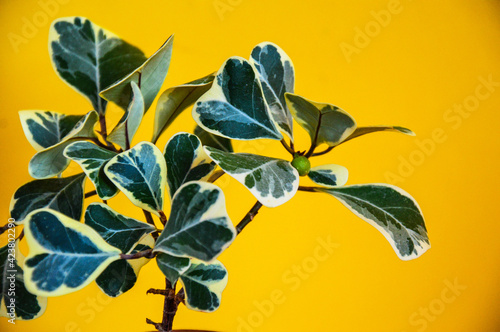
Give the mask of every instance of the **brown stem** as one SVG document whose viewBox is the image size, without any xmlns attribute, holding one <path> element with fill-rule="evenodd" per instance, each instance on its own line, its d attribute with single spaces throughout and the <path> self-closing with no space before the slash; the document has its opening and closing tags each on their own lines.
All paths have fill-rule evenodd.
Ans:
<svg viewBox="0 0 500 332">
<path fill-rule="evenodd" d="M 331 151 L 333 150 L 334 146 L 331 146 L 329 147 L 323 151 L 317 153 L 313 153 L 312 156 L 313 157 L 322 155 L 326 154 Z"/>
<path fill-rule="evenodd" d="M 10 223 L 7 223 L 7 224 L 1 227 L 0 228 L 0 235 L 2 234 L 10 228 L 13 228 L 10 225 Z"/>
<path fill-rule="evenodd" d="M 164 303 L 163 313 L 163 317 L 161 327 L 163 330 L 168 331 L 172 330 L 174 318 L 177 311 L 178 305 L 176 302 L 175 296 L 165 296 Z M 175 284 L 173 285 L 165 278 L 166 284 L 166 289 L 169 293 L 173 291 L 175 293 Z"/>
<path fill-rule="evenodd" d="M 291 142 L 292 147 L 291 145 L 290 147 L 286 142 L 285 139 L 282 139 L 281 142 L 282 144 L 289 153 L 293 155 L 295 154 L 294 148 L 293 147 L 293 143 Z"/>
<path fill-rule="evenodd" d="M 143 209 L 143 212 L 145 216 L 147 223 L 155 227 L 156 229 L 156 226 L 153 219 L 152 215 L 150 212 Z M 155 242 L 159 235 L 158 231 L 156 231 L 152 233 L 152 235 L 155 240 Z"/>
<path fill-rule="evenodd" d="M 97 191 L 95 190 L 85 193 L 84 198 L 88 198 L 93 196 L 96 195 L 97 195 Z"/>
<path fill-rule="evenodd" d="M 316 187 L 299 186 L 298 190 L 300 191 L 313 192 L 318 192 Z"/>
<path fill-rule="evenodd" d="M 217 170 L 217 171 L 213 173 L 207 181 L 208 182 L 213 183 L 217 180 L 226 173 L 222 170 Z"/>
<path fill-rule="evenodd" d="M 254 218 L 257 214 L 262 205 L 259 201 L 257 201 L 247 214 L 244 217 L 236 227 L 237 233 L 239 234 Z"/>
<path fill-rule="evenodd" d="M 160 220 L 164 227 L 166 225 L 167 221 L 168 221 L 166 216 L 164 212 L 163 211 L 159 211 L 160 219 Z"/>
<path fill-rule="evenodd" d="M 168 331 L 163 329 L 162 324 L 160 323 L 156 323 L 151 320 L 147 318 L 146 319 L 146 323 L 154 326 L 157 330 L 157 331 L 162 332 L 170 332 Z"/>
<path fill-rule="evenodd" d="M 99 114 L 100 132 L 105 141 L 107 138 L 107 131 L 106 120 L 104 114 Z"/>
<path fill-rule="evenodd" d="M 150 259 L 156 256 L 156 253 L 153 253 L 153 249 L 147 249 L 147 250 L 136 252 L 138 253 L 130 254 L 120 254 L 120 258 L 126 260 L 144 258 L 148 258 Z"/>
</svg>

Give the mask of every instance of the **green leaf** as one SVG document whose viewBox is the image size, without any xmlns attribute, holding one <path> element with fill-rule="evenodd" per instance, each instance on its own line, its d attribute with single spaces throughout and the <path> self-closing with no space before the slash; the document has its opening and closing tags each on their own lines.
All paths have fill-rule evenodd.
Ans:
<svg viewBox="0 0 500 332">
<path fill-rule="evenodd" d="M 130 218 L 124 216 L 118 213 L 105 204 L 99 203 L 91 203 L 87 208 L 85 215 L 85 224 L 91 227 L 98 232 L 101 237 L 109 244 L 121 250 L 122 253 L 127 254 L 148 234 L 156 230 L 152 225 Z"/>
<path fill-rule="evenodd" d="M 107 100 L 115 103 L 124 109 L 127 109 L 132 96 L 130 83 L 133 82 L 137 84 L 141 92 L 144 99 L 144 113 L 148 110 L 160 90 L 168 71 L 171 58 L 173 42 L 173 34 L 167 40 L 156 52 L 143 63 L 130 71 L 128 75 L 119 81 L 102 91 L 100 95 Z"/>
<path fill-rule="evenodd" d="M 283 138 L 273 122 L 263 94 L 262 87 L 255 69 L 247 60 L 237 57 L 230 57 L 223 65 L 217 73 L 213 85 L 195 104 L 192 114 L 197 124 L 205 130 L 217 135 L 232 139 L 245 140 L 264 138 L 279 140 Z"/>
<path fill-rule="evenodd" d="M 403 260 L 409 260 L 414 259 L 420 256 L 430 248 L 430 244 L 423 216 L 419 206 L 415 200 L 407 193 L 401 189 L 391 185 L 383 184 L 367 184 L 365 185 L 355 185 L 329 189 L 323 188 L 317 188 L 317 191 L 328 193 L 335 197 L 355 214 L 362 219 L 366 221 L 382 233 L 390 243 L 399 257 Z"/>
<path fill-rule="evenodd" d="M 29 320 L 37 318 L 43 314 L 47 305 L 47 298 L 34 295 L 27 291 L 24 282 L 24 272 L 22 267 L 24 263 L 24 257 L 19 249 L 19 242 L 17 241 L 8 244 L 0 249 L 0 269 L 1 273 L 0 286 L 0 316 L 18 320 Z M 11 285 L 14 283 L 14 287 Z"/>
<path fill-rule="evenodd" d="M 317 146 L 324 143 L 330 146 L 336 146 L 345 140 L 355 129 L 357 125 L 354 119 L 345 111 L 334 105 L 330 104 L 313 102 L 298 95 L 286 93 L 285 97 L 288 107 L 297 123 L 307 131 L 311 138 L 311 142 Z"/>
<path fill-rule="evenodd" d="M 65 115 L 65 114 L 48 111 L 19 111 L 20 118 L 22 127 L 26 137 L 35 150 L 40 151 L 51 146 L 55 145 L 63 140 L 83 117 L 82 115 Z"/>
<path fill-rule="evenodd" d="M 203 129 L 197 125 L 195 128 L 194 133 L 200 140 L 202 142 L 203 146 L 207 146 L 211 147 L 216 148 L 225 152 L 234 152 L 231 140 L 224 137 L 218 136 L 208 132 Z"/>
<path fill-rule="evenodd" d="M 111 297 L 116 297 L 130 290 L 135 284 L 138 278 L 139 273 L 142 267 L 150 261 L 150 259 L 144 257 L 139 259 L 125 260 L 124 259 L 112 262 L 96 279 L 96 283 L 105 294 Z M 151 235 L 147 235 L 132 251 L 131 254 L 150 249 L 154 246 L 154 240 Z"/>
<path fill-rule="evenodd" d="M 11 217 L 15 219 L 17 224 L 22 222 L 29 213 L 37 209 L 44 208 L 48 208 L 62 213 L 73 219 L 80 220 L 83 211 L 84 195 L 85 174 L 81 173 L 76 175 L 64 178 L 57 178 L 31 181 L 17 189 L 10 202 L 10 211 Z"/>
<path fill-rule="evenodd" d="M 218 261 L 207 264 L 200 262 L 192 262 L 190 268 L 180 276 L 181 281 L 184 287 L 186 298 L 186 306 L 190 309 L 205 312 L 212 312 L 218 309 L 220 305 L 222 293 L 227 284 L 228 273 L 225 267 Z"/>
<path fill-rule="evenodd" d="M 108 141 L 112 142 L 118 145 L 123 149 L 128 149 L 133 138 L 141 123 L 144 113 L 144 100 L 140 90 L 136 83 L 131 81 L 133 95 L 132 99 L 127 110 L 116 126 L 107 137 Z"/>
<path fill-rule="evenodd" d="M 52 24 L 49 34 L 49 49 L 54 69 L 63 80 L 89 100 L 93 106 L 100 114 L 104 114 L 107 102 L 98 96 L 100 92 L 131 72 L 143 63 L 147 59 L 142 51 L 121 39 L 112 33 L 105 30 L 83 17 L 67 17 L 55 20 Z"/>
<path fill-rule="evenodd" d="M 338 165 L 334 164 L 330 164 L 326 165 L 323 165 L 311 168 L 308 174 L 309 178 L 314 182 L 320 185 L 328 187 L 334 187 L 341 186 L 345 185 L 348 179 L 348 170 L 343 166 Z"/>
<path fill-rule="evenodd" d="M 167 181 L 169 188 L 171 198 L 181 185 L 189 181 L 206 180 L 213 172 L 215 166 L 203 149 L 200 140 L 195 135 L 187 133 L 178 133 L 171 138 L 167 143 L 165 147 L 164 155 L 167 167 Z"/>
<path fill-rule="evenodd" d="M 116 156 L 107 163 L 105 167 L 105 173 L 112 182 L 130 199 L 132 203 L 141 208 L 151 212 L 158 216 L 163 207 L 165 186 L 166 186 L 166 164 L 163 156 L 156 146 L 148 142 L 141 142 L 131 149 L 124 152 Z"/>
<path fill-rule="evenodd" d="M 175 284 L 179 278 L 181 274 L 187 271 L 191 264 L 191 260 L 189 258 L 172 256 L 164 253 L 160 253 L 156 256 L 157 264 L 158 266 L 167 279 L 169 280 L 171 284 Z"/>
<path fill-rule="evenodd" d="M 354 132 L 347 137 L 343 142 L 346 142 L 354 138 L 367 134 L 377 132 L 385 131 L 396 132 L 411 136 L 415 136 L 415 133 L 409 129 L 404 127 L 396 126 L 370 126 L 368 127 L 357 127 Z"/>
<path fill-rule="evenodd" d="M 152 142 L 155 143 L 163 132 L 164 132 L 175 119 L 179 115 L 205 93 L 211 86 L 214 79 L 214 72 L 204 77 L 178 86 L 172 87 L 163 92 L 159 98 L 156 106 L 154 126 Z"/>
<path fill-rule="evenodd" d="M 225 152 L 209 147 L 205 147 L 209 157 L 217 163 L 226 173 L 234 178 L 246 187 L 264 206 L 271 207 L 275 207 L 283 204 L 293 197 L 298 190 L 299 182 L 299 175 L 296 169 L 287 161 L 253 154 L 239 153 L 234 154 Z"/>
<path fill-rule="evenodd" d="M 29 172 L 31 176 L 37 179 L 46 179 L 57 175 L 64 171 L 68 167 L 70 160 L 64 156 L 64 151 L 66 147 L 77 139 L 86 138 L 95 138 L 94 127 L 99 117 L 95 111 L 91 111 L 84 116 L 76 125 L 71 132 L 67 134 L 63 140 L 57 144 L 36 153 L 29 162 Z"/>
<path fill-rule="evenodd" d="M 293 119 L 287 107 L 284 95 L 287 92 L 294 93 L 294 67 L 292 61 L 284 51 L 278 46 L 269 42 L 263 42 L 255 47 L 252 51 L 250 59 L 250 63 L 254 66 L 259 73 L 259 78 L 263 89 L 264 95 L 272 116 L 277 125 L 289 138 L 293 140 Z"/>
<path fill-rule="evenodd" d="M 196 181 L 184 184 L 173 197 L 170 217 L 155 246 L 154 251 L 168 254 L 179 257 L 196 258 L 207 262 L 213 260 L 225 250 L 232 242 L 236 235 L 236 231 L 227 214 L 224 195 L 221 189 L 210 183 Z"/>
<path fill-rule="evenodd" d="M 104 165 L 112 158 L 118 154 L 100 147 L 90 142 L 84 141 L 77 141 L 67 146 L 64 151 L 64 156 L 78 163 L 95 186 L 98 195 L 102 200 L 107 200 L 113 197 L 118 193 L 118 189 L 107 177 L 104 173 Z"/>
<path fill-rule="evenodd" d="M 76 291 L 84 287 L 94 280 L 110 263 L 120 258 L 120 250 L 106 243 L 95 230 L 88 226 L 57 212 L 47 209 L 33 211 L 26 219 L 24 231 L 25 231 L 29 252 L 25 266 L 25 283 L 28 291 L 34 294 L 44 296 L 59 296 Z"/>
</svg>

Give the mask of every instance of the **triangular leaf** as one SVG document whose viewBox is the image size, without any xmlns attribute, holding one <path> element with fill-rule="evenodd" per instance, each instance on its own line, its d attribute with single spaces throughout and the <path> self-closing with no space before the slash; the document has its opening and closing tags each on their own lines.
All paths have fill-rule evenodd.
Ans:
<svg viewBox="0 0 500 332">
<path fill-rule="evenodd" d="M 191 264 L 191 260 L 189 258 L 172 256 L 164 253 L 159 253 L 156 257 L 157 262 L 158 266 L 167 279 L 169 280 L 171 284 L 175 284 L 179 278 L 181 274 L 187 271 Z"/>
<path fill-rule="evenodd" d="M 199 138 L 203 145 L 203 146 L 207 146 L 215 148 L 221 150 L 225 152 L 234 152 L 231 140 L 224 137 L 218 136 L 206 131 L 197 125 L 194 130 L 194 134 Z"/>
<path fill-rule="evenodd" d="M 211 160 L 206 154 L 198 137 L 192 134 L 186 133 L 178 133 L 171 138 L 167 143 L 165 147 L 164 155 L 167 167 L 167 181 L 171 198 L 181 185 L 187 182 L 207 179 L 213 172 L 215 166 Z"/>
<path fill-rule="evenodd" d="M 118 213 L 105 204 L 99 203 L 91 203 L 87 208 L 85 215 L 85 224 L 91 227 L 98 232 L 101 237 L 109 244 L 121 250 L 125 254 L 129 253 L 139 242 L 147 234 L 151 233 L 156 230 L 152 225 L 130 218 L 124 216 Z"/>
<path fill-rule="evenodd" d="M 172 87 L 163 92 L 159 98 L 156 106 L 154 126 L 152 142 L 155 143 L 163 132 L 164 132 L 175 119 L 179 115 L 205 93 L 211 86 L 215 76 L 213 73 L 202 78 L 177 86 Z"/>
<path fill-rule="evenodd" d="M 330 194 L 335 197 L 345 206 L 362 219 L 366 221 L 380 231 L 386 238 L 394 249 L 397 255 L 403 260 L 409 260 L 414 259 L 420 256 L 430 248 L 430 245 L 425 224 L 420 208 L 414 199 L 407 193 L 401 189 L 391 185 L 383 184 L 367 184 L 363 185 L 355 185 L 329 189 L 323 188 L 317 188 L 317 190 Z"/>
<path fill-rule="evenodd" d="M 159 211 L 163 210 L 164 194 L 166 183 L 166 164 L 163 156 L 156 146 L 148 142 L 141 142 L 131 149 L 116 156 L 107 163 L 105 167 L 105 172 L 109 179 L 137 206 L 153 213 L 159 216 Z"/>
<path fill-rule="evenodd" d="M 186 305 L 189 309 L 204 312 L 212 312 L 218 309 L 220 305 L 222 293 L 227 284 L 228 278 L 228 274 L 226 268 L 218 261 L 207 264 L 202 262 L 193 262 L 188 270 L 181 275 L 180 278 L 185 290 L 186 298 Z"/>
<path fill-rule="evenodd" d="M 377 132 L 385 131 L 396 132 L 411 136 L 415 136 L 415 133 L 409 129 L 404 127 L 396 126 L 369 126 L 367 127 L 357 127 L 354 132 L 347 137 L 343 142 L 346 142 L 354 138 L 367 134 Z"/>
<path fill-rule="evenodd" d="M 320 103 L 315 102 L 294 94 L 286 93 L 285 97 L 288 107 L 297 123 L 307 131 L 311 138 L 311 142 L 317 146 L 324 143 L 330 146 L 336 146 L 346 139 L 355 129 L 357 125 L 355 121 L 347 112 L 332 104 Z"/>
<path fill-rule="evenodd" d="M 25 283 L 27 288 L 31 293 L 43 296 L 59 296 L 76 291 L 84 287 L 94 280 L 110 263 L 120 258 L 120 250 L 106 243 L 94 229 L 49 209 L 41 209 L 31 213 L 26 219 L 24 228 L 29 249 L 29 254 L 26 260 L 25 269 Z"/>
<path fill-rule="evenodd" d="M 75 220 L 80 220 L 82 214 L 84 199 L 84 192 L 85 174 L 81 173 L 76 175 L 64 178 L 57 178 L 41 180 L 34 180 L 18 188 L 11 200 L 10 207 L 10 211 L 11 217 L 15 219 L 17 223 L 21 223 L 29 213 L 37 209 L 44 208 L 48 208 L 62 213 Z"/>
<path fill-rule="evenodd" d="M 332 164 L 323 165 L 311 168 L 307 176 L 314 182 L 321 185 L 328 187 L 334 187 L 341 186 L 345 185 L 348 179 L 348 170 L 343 166 Z"/>
<path fill-rule="evenodd" d="M 20 118 L 22 127 L 26 137 L 31 145 L 38 151 L 40 151 L 51 146 L 55 145 L 63 140 L 83 117 L 83 115 L 68 115 L 60 113 L 48 111 L 26 111 L 19 111 Z"/>
<path fill-rule="evenodd" d="M 104 173 L 104 165 L 112 158 L 118 154 L 100 147 L 90 142 L 84 141 L 77 141 L 67 146 L 64 151 L 64 156 L 78 163 L 95 186 L 98 195 L 102 200 L 107 200 L 117 195 L 118 189 L 107 177 Z"/>
<path fill-rule="evenodd" d="M 34 295 L 27 291 L 24 282 L 24 273 L 22 267 L 24 263 L 24 257 L 19 250 L 19 242 L 11 242 L 0 249 L 0 316 L 18 320 L 29 320 L 37 318 L 43 314 L 47 305 L 47 298 Z M 13 282 L 15 286 L 12 286 Z"/>
<path fill-rule="evenodd" d="M 156 52 L 143 63 L 134 68 L 132 72 L 125 77 L 111 86 L 102 91 L 100 95 L 107 100 L 115 103 L 124 109 L 127 108 L 132 96 L 130 83 L 133 82 L 138 85 L 144 99 L 144 112 L 148 112 L 147 111 L 156 97 L 166 77 L 169 67 L 171 58 L 173 42 L 173 34 L 167 40 Z"/>
<path fill-rule="evenodd" d="M 161 252 L 180 257 L 191 257 L 210 262 L 223 252 L 232 242 L 236 235 L 236 231 L 227 214 L 224 195 L 221 189 L 210 183 L 196 181 L 184 184 L 177 192 L 173 198 L 171 211 L 169 220 L 157 241 L 154 250 L 156 252 Z"/>
<path fill-rule="evenodd" d="M 217 73 L 212 87 L 196 102 L 192 112 L 193 117 L 199 126 L 205 130 L 217 135 L 233 139 L 244 140 L 250 140 L 260 138 L 279 140 L 283 138 L 276 127 L 272 119 L 262 91 L 262 87 L 255 69 L 247 60 L 237 57 L 230 57 L 223 65 Z"/>
<path fill-rule="evenodd" d="M 116 126 L 107 137 L 108 141 L 115 143 L 124 149 L 128 149 L 134 136 L 140 125 L 144 114 L 144 101 L 141 92 L 136 83 L 132 81 L 131 83 L 132 87 L 132 99 L 125 113 Z"/>
<path fill-rule="evenodd" d="M 106 88 L 131 72 L 143 63 L 146 59 L 142 51 L 136 47 L 131 45 L 110 32 L 105 30 L 82 17 L 67 17 L 55 20 L 52 24 L 49 34 L 49 50 L 54 68 L 60 77 L 89 100 L 97 112 L 104 114 L 106 107 L 106 101 L 98 96 L 100 91 Z"/>
<path fill-rule="evenodd" d="M 286 105 L 284 94 L 287 92 L 294 93 L 294 67 L 292 61 L 284 51 L 278 46 L 269 42 L 263 42 L 255 47 L 252 51 L 250 59 L 250 63 L 252 63 L 259 73 L 259 78 L 262 84 L 264 95 L 272 116 L 277 125 L 289 138 L 293 140 L 293 119 Z"/>
<path fill-rule="evenodd" d="M 64 156 L 64 149 L 75 140 L 79 138 L 90 138 L 95 137 L 94 126 L 99 118 L 95 111 L 91 111 L 84 116 L 76 125 L 71 132 L 67 134 L 63 140 L 59 143 L 36 153 L 29 162 L 29 172 L 31 176 L 37 179 L 46 179 L 57 175 L 64 171 L 68 166 L 71 161 Z"/>
<path fill-rule="evenodd" d="M 264 206 L 271 207 L 275 207 L 285 203 L 293 197 L 298 190 L 299 182 L 299 175 L 296 169 L 287 161 L 258 155 L 242 153 L 228 153 L 209 147 L 205 147 L 209 157 L 217 163 L 226 173 L 234 178 L 246 187 Z"/>
<path fill-rule="evenodd" d="M 116 297 L 130 290 L 136 283 L 141 268 L 151 260 L 144 257 L 139 259 L 125 260 L 124 259 L 112 262 L 96 279 L 96 283 L 105 294 L 111 297 Z M 154 240 L 151 235 L 147 235 L 132 251 L 131 254 L 150 249 L 154 246 Z"/>
</svg>

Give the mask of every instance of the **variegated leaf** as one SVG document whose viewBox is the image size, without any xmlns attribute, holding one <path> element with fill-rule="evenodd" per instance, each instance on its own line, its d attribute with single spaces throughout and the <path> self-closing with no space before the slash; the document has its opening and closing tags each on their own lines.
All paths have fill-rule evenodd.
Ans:
<svg viewBox="0 0 500 332">
<path fill-rule="evenodd" d="M 156 229 L 152 225 L 130 218 L 124 216 L 118 213 L 105 204 L 99 203 L 91 203 L 87 208 L 85 215 L 85 224 L 91 227 L 98 232 L 101 237 L 109 244 L 121 250 L 125 254 L 130 252 L 146 235 L 155 231 Z"/>
<path fill-rule="evenodd" d="M 11 217 L 15 219 L 17 223 L 21 223 L 28 214 L 36 209 L 47 208 L 57 211 L 73 219 L 80 220 L 82 214 L 84 199 L 84 194 L 85 174 L 81 173 L 76 175 L 64 178 L 57 178 L 32 181 L 20 187 L 13 196 L 10 203 L 10 211 Z"/>
<path fill-rule="evenodd" d="M 118 154 L 100 147 L 90 142 L 84 141 L 77 141 L 67 146 L 64 151 L 64 156 L 78 163 L 94 185 L 97 193 L 100 198 L 104 200 L 107 200 L 113 197 L 118 193 L 118 189 L 107 177 L 104 173 L 104 165 L 112 158 Z"/>
<path fill-rule="evenodd" d="M 212 161 L 213 160 L 228 174 L 244 185 L 264 206 L 271 207 L 275 207 L 283 204 L 293 197 L 298 190 L 299 182 L 299 175 L 296 169 L 287 161 L 258 155 L 242 153 L 228 153 L 209 147 L 204 147 Z"/>
<path fill-rule="evenodd" d="M 131 45 L 110 32 L 105 30 L 83 17 L 67 17 L 55 20 L 52 24 L 49 34 L 49 49 L 54 69 L 62 79 L 91 102 L 95 110 L 103 114 L 106 108 L 106 101 L 99 96 L 100 91 L 106 88 L 131 72 L 143 63 L 146 59 L 142 51 L 136 47 Z"/>
<path fill-rule="evenodd" d="M 307 176 L 314 182 L 320 185 L 328 187 L 333 187 L 342 186 L 346 184 L 348 179 L 348 170 L 344 166 L 332 164 L 323 165 L 311 168 Z"/>
<path fill-rule="evenodd" d="M 194 134 L 199 138 L 203 145 L 203 146 L 207 146 L 211 147 L 216 148 L 225 152 L 234 152 L 231 140 L 224 137 L 218 136 L 206 131 L 197 125 L 194 130 Z"/>
<path fill-rule="evenodd" d="M 83 117 L 83 115 L 69 115 L 48 111 L 27 110 L 18 112 L 20 117 L 22 127 L 26 137 L 35 150 L 40 151 L 61 142 L 73 129 L 76 125 Z"/>
<path fill-rule="evenodd" d="M 159 253 L 156 257 L 157 263 L 158 266 L 167 279 L 169 280 L 171 284 L 175 284 L 179 278 L 181 274 L 187 271 L 191 264 L 191 259 L 184 257 L 178 257 L 163 253 Z"/>
<path fill-rule="evenodd" d="M 205 261 L 211 261 L 220 255 L 232 242 L 237 234 L 226 211 L 224 194 L 221 189 L 210 183 L 195 181 L 184 184 L 176 193 L 173 198 L 171 211 L 169 220 L 156 243 L 154 251 L 168 254 L 179 257 L 196 258 Z"/>
<path fill-rule="evenodd" d="M 430 247 L 427 231 L 422 213 L 417 203 L 408 193 L 397 187 L 385 184 L 367 184 L 363 185 L 356 185 L 334 188 L 317 188 L 317 191 L 325 192 L 335 197 L 355 214 L 359 217 L 367 222 L 381 232 L 394 249 L 397 255 L 403 260 L 409 260 L 417 258 L 427 251 Z"/>
<path fill-rule="evenodd" d="M 250 63 L 252 63 L 259 73 L 259 78 L 262 84 L 264 95 L 272 116 L 277 125 L 289 138 L 293 140 L 293 119 L 287 107 L 284 95 L 287 92 L 294 93 L 294 67 L 292 61 L 284 51 L 278 46 L 269 42 L 263 42 L 255 47 L 252 51 L 250 59 Z"/>
<path fill-rule="evenodd" d="M 43 314 L 47 305 L 47 298 L 34 295 L 27 291 L 24 282 L 24 274 L 23 267 L 25 259 L 19 249 L 19 242 L 17 241 L 8 244 L 0 249 L 0 316 L 10 319 L 21 320 L 31 320 L 37 318 Z"/>
<path fill-rule="evenodd" d="M 167 40 L 156 52 L 143 63 L 139 65 L 127 76 L 102 91 L 100 95 L 107 100 L 115 103 L 124 109 L 128 107 L 132 94 L 130 83 L 133 82 L 138 85 L 144 99 L 144 112 L 147 112 L 153 101 L 156 97 L 166 77 L 169 67 L 171 58 L 173 42 L 173 34 Z"/>
<path fill-rule="evenodd" d="M 156 108 L 152 142 L 156 143 L 161 134 L 164 132 L 175 119 L 181 113 L 190 106 L 208 90 L 211 86 L 215 76 L 213 73 L 202 78 L 177 86 L 172 87 L 163 92 L 159 97 Z"/>
<path fill-rule="evenodd" d="M 95 230 L 88 226 L 59 213 L 48 209 L 41 209 L 33 212 L 27 216 L 24 229 L 29 249 L 29 253 L 25 263 L 25 283 L 29 292 L 42 296 L 59 296 L 76 291 L 84 287 L 94 280 L 108 265 L 119 258 L 120 250 L 106 243 Z"/>
<path fill-rule="evenodd" d="M 105 173 L 112 182 L 130 199 L 132 203 L 141 208 L 151 212 L 159 216 L 159 211 L 163 210 L 164 194 L 166 183 L 166 164 L 163 156 L 156 146 L 148 142 L 141 142 L 131 149 L 124 152 L 116 156 L 107 163 L 105 167 Z"/>
<path fill-rule="evenodd" d="M 128 149 L 134 136 L 140 125 L 144 114 L 144 100 L 140 90 L 136 83 L 133 81 L 130 83 L 132 87 L 132 99 L 125 113 L 115 127 L 107 137 L 108 141 L 112 142 L 118 145 L 123 149 Z"/>
<path fill-rule="evenodd" d="M 283 138 L 271 117 L 270 112 L 264 97 L 261 84 L 255 69 L 247 60 L 239 57 L 230 57 L 223 65 L 217 73 L 212 87 L 195 103 L 192 114 L 197 124 L 205 130 L 217 135 L 233 139 L 246 140 L 265 138 L 279 140 Z"/>
<path fill-rule="evenodd" d="M 101 290 L 107 295 L 111 297 L 117 297 L 131 289 L 135 285 L 140 271 L 144 265 L 148 263 L 151 259 L 144 257 L 131 260 L 124 260 L 124 259 L 112 262 L 96 279 L 96 283 Z M 151 235 L 147 235 L 131 252 L 131 254 L 150 249 L 154 246 L 154 240 Z"/>
<path fill-rule="evenodd" d="M 296 94 L 286 93 L 285 97 L 288 107 L 297 123 L 307 131 L 311 138 L 311 142 L 317 146 L 324 143 L 330 146 L 335 146 L 341 143 L 354 132 L 357 125 L 355 121 L 347 112 L 331 104 L 313 102 Z"/>
<path fill-rule="evenodd" d="M 37 179 L 46 179 L 57 175 L 64 171 L 68 167 L 70 160 L 64 156 L 64 151 L 67 146 L 76 140 L 82 138 L 90 138 L 95 137 L 94 126 L 99 118 L 95 111 L 91 111 L 84 116 L 76 125 L 71 132 L 67 134 L 63 140 L 57 144 L 36 153 L 29 162 L 29 172 L 31 176 Z"/>
<path fill-rule="evenodd" d="M 218 309 L 220 305 L 222 293 L 227 284 L 228 278 L 228 274 L 226 268 L 218 260 L 211 263 L 193 262 L 187 271 L 180 275 L 180 279 L 184 287 L 186 298 L 186 305 L 189 309 L 204 312 L 212 312 Z"/>
<path fill-rule="evenodd" d="M 343 142 L 346 142 L 354 138 L 367 134 L 377 132 L 385 131 L 396 132 L 411 136 L 415 136 L 415 133 L 409 129 L 404 127 L 396 126 L 369 126 L 367 127 L 357 127 L 354 132 L 347 137 Z"/>
<path fill-rule="evenodd" d="M 213 172 L 215 165 L 206 154 L 198 137 L 192 134 L 186 133 L 178 133 L 171 138 L 166 144 L 164 152 L 167 168 L 167 181 L 171 198 L 181 185 L 189 181 L 206 180 Z"/>
</svg>

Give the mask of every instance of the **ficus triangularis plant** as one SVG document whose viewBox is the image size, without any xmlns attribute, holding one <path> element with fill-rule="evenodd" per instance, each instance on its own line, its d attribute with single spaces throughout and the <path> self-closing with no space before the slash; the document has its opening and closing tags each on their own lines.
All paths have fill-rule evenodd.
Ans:
<svg viewBox="0 0 500 332">
<path fill-rule="evenodd" d="M 220 306 L 222 293 L 228 281 L 228 271 L 217 258 L 252 220 L 262 206 L 273 208 L 288 202 L 298 190 L 331 195 L 353 212 L 381 232 L 402 260 L 416 259 L 430 247 L 422 212 L 413 198 L 403 190 L 387 184 L 346 185 L 348 172 L 345 167 L 333 164 L 315 165 L 312 158 L 329 153 L 337 146 L 362 135 L 380 131 L 390 131 L 413 135 L 409 129 L 393 126 L 358 127 L 355 120 L 344 110 L 331 104 L 315 102 L 294 93 L 294 66 L 287 54 L 276 45 L 265 41 L 251 51 L 249 59 L 234 57 L 227 59 L 217 71 L 194 81 L 169 88 L 157 100 L 152 138 L 132 146 L 131 142 L 143 118 L 159 92 L 169 69 L 173 42 L 172 36 L 149 58 L 139 49 L 82 17 L 56 19 L 50 30 L 49 49 L 53 66 L 59 77 L 88 100 L 93 109 L 85 115 L 71 115 L 50 111 L 20 111 L 20 118 L 26 138 L 37 152 L 29 162 L 29 172 L 34 180 L 21 186 L 14 194 L 10 205 L 11 223 L 2 227 L 2 233 L 14 227 L 22 227 L 20 235 L 0 250 L 1 290 L 1 314 L 12 319 L 30 320 L 39 317 L 45 310 L 48 297 L 59 296 L 79 290 L 94 281 L 104 293 L 112 297 L 120 296 L 133 287 L 143 266 L 154 259 L 166 278 L 166 287 L 147 291 L 165 297 L 161 321 L 146 319 L 159 331 L 171 331 L 175 314 L 181 304 L 192 310 L 211 312 Z M 214 182 L 224 174 L 237 180 L 251 192 L 257 201 L 239 223 L 233 223 L 226 211 L 224 193 Z M 231 140 L 251 140 L 264 139 L 279 141 L 290 155 L 289 160 L 233 151 Z M 171 137 L 165 147 L 156 147 L 156 142 L 179 114 L 192 106 L 193 117 L 197 124 L 193 134 L 181 132 Z M 144 221 L 130 218 L 106 205 L 120 190 L 144 215 Z M 306 151 L 296 150 L 293 129 L 294 121 L 310 135 L 311 145 Z M 106 105 L 111 102 L 123 109 L 123 116 L 111 131 L 106 125 Z M 15 299 L 6 291 L 8 272 L 17 269 Z M 23 239 L 28 242 L 29 252 L 25 259 L 16 245 Z M 66 174 L 65 170 L 72 161 L 82 169 L 79 174 Z M 300 177 L 308 177 L 318 186 L 308 187 L 299 185 Z M 85 205 L 85 199 L 95 195 L 102 201 Z M 84 188 L 87 177 L 95 188 L 86 192 Z M 14 309 L 6 307 L 13 301 L 17 304 Z"/>
</svg>

